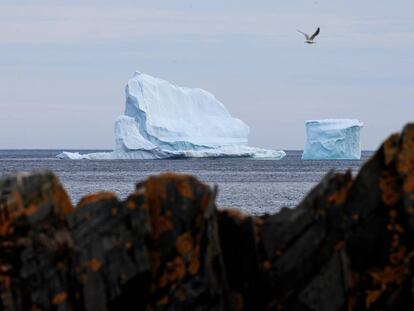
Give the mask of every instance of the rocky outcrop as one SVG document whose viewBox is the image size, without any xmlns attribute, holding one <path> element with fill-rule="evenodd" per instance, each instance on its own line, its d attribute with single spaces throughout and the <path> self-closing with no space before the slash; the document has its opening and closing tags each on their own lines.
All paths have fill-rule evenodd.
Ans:
<svg viewBox="0 0 414 311">
<path fill-rule="evenodd" d="M 76 208 L 72 207 L 65 191 L 52 173 L 44 172 L 11 175 L 0 180 L 0 310 L 208 310 L 414 310 L 413 294 L 414 208 L 414 125 L 408 125 L 400 135 L 392 135 L 363 167 L 355 179 L 350 173 L 342 174 L 329 173 L 295 209 L 282 209 L 278 214 L 253 217 L 234 210 L 218 210 L 215 204 L 216 191 L 191 176 L 168 174 L 152 177 L 136 186 L 136 190 L 124 201 L 119 201 L 113 193 L 99 193 L 84 197 Z"/>
</svg>

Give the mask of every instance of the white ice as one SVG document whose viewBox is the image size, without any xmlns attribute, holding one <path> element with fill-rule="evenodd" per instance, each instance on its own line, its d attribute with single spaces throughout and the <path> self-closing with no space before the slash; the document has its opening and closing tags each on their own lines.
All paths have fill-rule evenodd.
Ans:
<svg viewBox="0 0 414 311">
<path fill-rule="evenodd" d="M 153 159 L 191 157 L 243 157 L 269 159 L 281 159 L 286 155 L 284 151 L 278 150 L 269 150 L 247 146 L 249 127 L 239 119 L 232 117 L 225 107 L 213 94 L 198 88 L 188 88 L 176 86 L 167 81 L 153 77 L 144 73 L 136 72 L 128 82 L 126 88 L 126 103 L 124 115 L 120 116 L 115 123 L 115 146 L 112 153 L 100 153 L 84 154 L 64 152 L 56 157 L 74 159 Z"/>
<path fill-rule="evenodd" d="M 331 160 L 340 159 L 345 159 L 352 160 L 361 158 L 361 154 L 360 131 L 363 125 L 363 123 L 355 119 L 326 119 L 324 120 L 310 120 L 305 122 L 307 136 L 307 140 L 304 152 L 303 151 L 302 159 L 307 160 L 323 160 L 327 159 Z"/>
</svg>

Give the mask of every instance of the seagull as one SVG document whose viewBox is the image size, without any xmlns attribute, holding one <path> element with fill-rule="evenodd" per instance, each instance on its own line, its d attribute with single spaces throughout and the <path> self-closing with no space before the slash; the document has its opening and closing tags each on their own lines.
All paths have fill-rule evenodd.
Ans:
<svg viewBox="0 0 414 311">
<path fill-rule="evenodd" d="M 320 30 L 319 26 L 312 36 L 310 36 L 304 32 L 300 31 L 302 30 L 296 30 L 301 33 L 305 36 L 306 40 L 305 43 L 312 44 L 317 43 L 313 41 L 315 37 L 319 34 Z"/>
</svg>

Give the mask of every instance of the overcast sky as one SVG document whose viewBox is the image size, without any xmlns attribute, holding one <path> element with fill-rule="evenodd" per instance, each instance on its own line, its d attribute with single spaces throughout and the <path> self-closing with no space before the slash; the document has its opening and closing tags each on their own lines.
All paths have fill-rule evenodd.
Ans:
<svg viewBox="0 0 414 311">
<path fill-rule="evenodd" d="M 216 0 L 86 1 L 0 0 L 0 148 L 96 148 L 113 149 L 113 121 L 124 111 L 124 86 L 136 69 L 183 86 L 203 88 L 211 92 L 224 103 L 232 115 L 245 121 L 250 127 L 249 145 L 280 149 L 303 149 L 305 138 L 304 120 L 308 119 L 331 118 L 357 118 L 365 124 L 362 133 L 363 149 L 375 149 L 385 137 L 414 119 L 414 1 L 371 0 L 357 1 L 343 0 L 287 1 Z M 318 25 L 322 28 L 315 45 L 307 45 L 297 28 L 312 33 Z"/>
</svg>

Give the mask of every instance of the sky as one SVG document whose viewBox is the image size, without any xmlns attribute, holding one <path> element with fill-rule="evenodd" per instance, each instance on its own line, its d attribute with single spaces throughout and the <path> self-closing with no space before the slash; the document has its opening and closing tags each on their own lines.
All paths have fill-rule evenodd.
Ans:
<svg viewBox="0 0 414 311">
<path fill-rule="evenodd" d="M 140 1 L 124 0 L 110 1 L 0 0 L 0 149 L 112 149 L 114 142 L 113 125 L 117 117 L 123 113 L 125 100 L 125 84 L 136 70 L 164 79 L 181 86 L 202 88 L 211 92 L 225 105 L 233 116 L 242 119 L 250 126 L 249 146 L 279 149 L 303 149 L 306 139 L 304 121 L 308 119 L 339 118 L 357 118 L 365 124 L 361 134 L 363 149 L 376 149 L 385 138 L 414 119 L 414 1 L 402 0 L 391 1 L 379 0 L 293 0 L 285 1 L 263 0 L 163 0 Z M 312 33 L 318 26 L 322 29 L 315 45 L 307 45 L 297 29 Z"/>
</svg>

